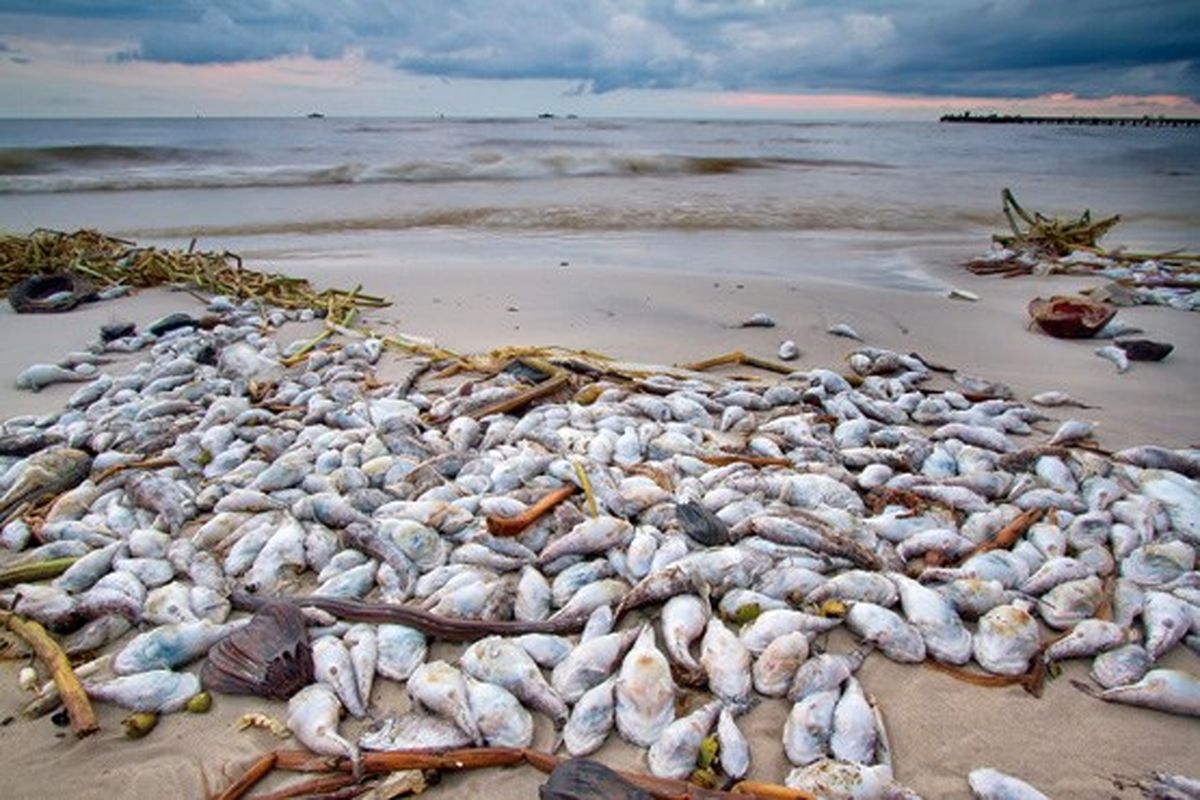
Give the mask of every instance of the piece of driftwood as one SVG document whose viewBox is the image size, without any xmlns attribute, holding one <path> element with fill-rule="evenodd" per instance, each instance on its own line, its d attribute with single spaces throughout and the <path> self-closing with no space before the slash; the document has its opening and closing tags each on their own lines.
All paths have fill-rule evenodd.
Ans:
<svg viewBox="0 0 1200 800">
<path fill-rule="evenodd" d="M 486 520 L 488 531 L 495 536 L 516 536 L 574 493 L 576 486 L 569 484 L 552 491 L 527 508 L 523 513 L 510 517 L 488 516 Z"/>
<path fill-rule="evenodd" d="M 0 611 L 0 619 L 8 629 L 28 643 L 53 678 L 64 706 L 68 713 L 72 729 L 77 737 L 82 738 L 94 733 L 100 729 L 89 699 L 65 654 L 56 642 L 38 622 L 25 619 L 13 613 Z"/>
</svg>

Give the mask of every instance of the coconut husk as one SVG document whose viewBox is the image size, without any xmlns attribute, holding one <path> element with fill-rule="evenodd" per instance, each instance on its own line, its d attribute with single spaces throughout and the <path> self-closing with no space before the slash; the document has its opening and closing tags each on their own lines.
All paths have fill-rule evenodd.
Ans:
<svg viewBox="0 0 1200 800">
<path fill-rule="evenodd" d="M 1029 314 L 1043 331 L 1057 338 L 1091 338 L 1117 314 L 1117 309 L 1079 296 L 1056 296 L 1048 298 L 1037 297 L 1028 304 Z"/>
<path fill-rule="evenodd" d="M 268 602 L 259 609 L 247 625 L 218 642 L 210 650 L 200 675 L 203 686 L 207 689 L 228 694 L 249 694 L 270 699 L 285 700 L 313 681 L 312 657 L 304 618 L 298 606 L 290 603 Z"/>
</svg>

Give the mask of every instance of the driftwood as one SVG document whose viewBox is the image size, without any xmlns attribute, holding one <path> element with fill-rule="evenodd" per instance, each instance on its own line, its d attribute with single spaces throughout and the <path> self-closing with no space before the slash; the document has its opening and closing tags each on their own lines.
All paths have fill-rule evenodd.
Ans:
<svg viewBox="0 0 1200 800">
<path fill-rule="evenodd" d="M 58 576 L 65 572 L 79 557 L 65 557 L 62 558 L 11 566 L 0 571 L 0 587 L 5 587 L 21 583 L 29 583 L 48 579 Z"/>
<path fill-rule="evenodd" d="M 66 708 L 75 736 L 82 738 L 98 731 L 99 726 L 87 695 L 72 668 L 66 655 L 55 641 L 38 622 L 25 619 L 13 613 L 0 611 L 0 618 L 9 630 L 27 642 L 52 676 L 56 685 L 63 704 Z"/>
<path fill-rule="evenodd" d="M 572 777 L 612 773 L 627 788 L 625 793 L 598 796 L 628 800 L 645 797 L 661 800 L 798 800 L 815 800 L 814 795 L 782 786 L 743 781 L 730 792 L 702 788 L 682 780 L 666 779 L 640 773 L 612 770 L 605 767 L 590 770 L 578 765 L 590 763 L 580 759 L 565 759 L 534 749 L 484 747 L 446 750 L 412 750 L 363 753 L 362 772 L 368 775 L 410 770 L 443 770 L 452 771 L 528 765 L 550 775 L 561 769 L 567 769 L 553 785 L 560 793 L 548 796 L 565 799 L 575 796 L 569 791 L 595 785 L 586 781 L 572 783 Z M 281 750 L 265 754 L 252 765 L 248 771 L 223 792 L 216 796 L 216 800 L 237 800 L 273 769 L 307 773 L 352 773 L 353 766 L 348 758 L 315 755 L 305 751 Z M 319 791 L 337 790 L 348 783 L 322 780 Z M 268 796 L 280 799 L 297 795 L 294 787 Z M 307 782 L 304 787 L 317 786 L 316 782 Z M 596 794 L 583 794 L 578 797 L 592 797 Z"/>
<path fill-rule="evenodd" d="M 552 491 L 541 498 L 522 513 L 512 517 L 489 516 L 486 521 L 488 530 L 491 534 L 498 536 L 515 536 L 531 525 L 557 505 L 572 495 L 576 489 L 574 485 L 569 484 Z"/>
</svg>

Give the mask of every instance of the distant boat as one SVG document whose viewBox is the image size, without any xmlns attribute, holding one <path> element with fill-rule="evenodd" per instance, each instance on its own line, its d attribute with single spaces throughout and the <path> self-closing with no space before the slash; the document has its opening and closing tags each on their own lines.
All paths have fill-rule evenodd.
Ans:
<svg viewBox="0 0 1200 800">
<path fill-rule="evenodd" d="M 316 112 L 312 112 L 307 115 L 307 118 L 314 119 L 321 119 L 325 117 L 324 113 Z"/>
<path fill-rule="evenodd" d="M 555 114 L 548 112 L 543 112 L 538 115 L 538 119 L 555 119 Z"/>
</svg>

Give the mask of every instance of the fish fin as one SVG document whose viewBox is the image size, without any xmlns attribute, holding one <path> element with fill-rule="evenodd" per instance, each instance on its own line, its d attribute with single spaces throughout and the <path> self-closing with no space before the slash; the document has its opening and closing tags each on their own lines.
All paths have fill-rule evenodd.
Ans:
<svg viewBox="0 0 1200 800">
<path fill-rule="evenodd" d="M 1072 686 L 1091 697 L 1101 699 L 1099 690 L 1087 683 L 1073 679 L 1068 680 Z"/>
</svg>

